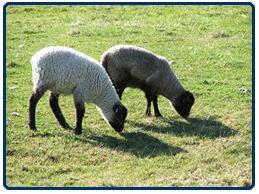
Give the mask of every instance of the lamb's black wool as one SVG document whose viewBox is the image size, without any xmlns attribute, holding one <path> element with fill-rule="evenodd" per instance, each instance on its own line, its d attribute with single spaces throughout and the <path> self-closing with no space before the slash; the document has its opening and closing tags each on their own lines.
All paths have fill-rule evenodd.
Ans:
<svg viewBox="0 0 259 194">
<path fill-rule="evenodd" d="M 126 87 L 138 88 L 144 91 L 147 103 L 145 113 L 146 117 L 151 115 L 151 102 L 153 104 L 155 116 L 162 116 L 159 110 L 157 102 L 158 95 L 161 95 L 169 99 L 176 110 L 183 117 L 188 117 L 192 106 L 194 103 L 194 98 L 192 93 L 184 89 L 180 82 L 172 71 L 169 62 L 164 58 L 142 48 L 128 45 L 117 45 L 107 50 L 101 57 L 101 62 L 111 79 L 120 98 L 122 97 L 123 92 Z"/>
</svg>

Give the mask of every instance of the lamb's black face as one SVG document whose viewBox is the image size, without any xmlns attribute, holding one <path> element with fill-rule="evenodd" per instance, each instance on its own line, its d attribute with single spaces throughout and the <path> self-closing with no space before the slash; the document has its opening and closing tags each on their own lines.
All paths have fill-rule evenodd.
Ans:
<svg viewBox="0 0 259 194">
<path fill-rule="evenodd" d="M 110 125 L 118 132 L 121 132 L 122 131 L 124 127 L 124 123 L 127 116 L 127 109 L 121 104 L 117 104 L 113 106 L 114 116 L 112 121 L 109 121 Z"/>
<path fill-rule="evenodd" d="M 184 92 L 180 95 L 178 96 L 176 100 L 173 104 L 173 105 L 176 110 L 182 117 L 187 118 L 189 115 L 191 108 L 194 103 L 195 100 L 193 94 L 191 92 L 187 91 Z"/>
</svg>

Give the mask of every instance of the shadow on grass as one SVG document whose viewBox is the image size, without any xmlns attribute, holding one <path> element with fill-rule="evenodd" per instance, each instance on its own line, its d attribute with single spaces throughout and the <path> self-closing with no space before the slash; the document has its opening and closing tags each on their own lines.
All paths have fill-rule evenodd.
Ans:
<svg viewBox="0 0 259 194">
<path fill-rule="evenodd" d="M 119 151 L 127 152 L 133 154 L 138 157 L 142 158 L 149 157 L 155 157 L 160 155 L 164 155 L 173 156 L 181 152 L 186 152 L 185 150 L 177 146 L 173 146 L 163 142 L 156 138 L 145 133 L 141 132 L 124 132 L 120 133 L 121 138 L 107 135 L 93 133 L 85 131 L 80 135 L 76 135 L 71 131 L 67 131 L 68 133 L 61 132 L 57 134 L 50 132 L 46 131 L 42 132 L 38 131 L 31 133 L 31 137 L 37 138 L 38 137 L 42 138 L 59 137 L 63 135 L 65 139 L 66 138 L 70 138 L 76 141 L 80 141 L 82 143 L 87 144 L 91 144 L 95 146 L 101 147 L 105 147 Z"/>
<path fill-rule="evenodd" d="M 80 140 L 84 143 L 90 143 L 96 146 L 102 147 L 106 147 L 120 151 L 131 153 L 138 157 L 144 158 L 145 157 L 153 157 L 161 155 L 164 155 L 173 156 L 181 152 L 187 152 L 181 148 L 176 146 L 172 146 L 162 142 L 158 139 L 145 133 L 139 132 L 132 132 L 130 133 L 123 133 L 119 134 L 124 138 L 117 138 L 112 136 L 104 135 L 99 136 L 95 134 L 95 135 L 91 134 L 91 135 L 76 136 L 76 140 Z"/>
<path fill-rule="evenodd" d="M 186 123 L 186 121 L 175 121 L 164 118 L 160 118 L 166 125 L 161 127 L 154 124 L 139 123 L 134 121 L 128 121 L 128 123 L 145 131 L 150 131 L 162 133 L 166 133 L 173 134 L 177 136 L 197 136 L 205 138 L 211 138 L 211 139 L 219 137 L 226 137 L 235 135 L 237 132 L 237 130 L 231 128 L 218 121 L 213 118 L 206 119 L 200 118 L 189 118 Z"/>
</svg>

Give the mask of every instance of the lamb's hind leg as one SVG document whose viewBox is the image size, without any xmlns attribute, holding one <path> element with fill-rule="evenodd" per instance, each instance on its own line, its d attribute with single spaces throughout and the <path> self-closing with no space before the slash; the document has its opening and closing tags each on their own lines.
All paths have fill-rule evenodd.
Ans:
<svg viewBox="0 0 259 194">
<path fill-rule="evenodd" d="M 29 113 L 28 118 L 29 116 L 29 122 L 28 124 L 31 130 L 35 131 L 37 130 L 36 127 L 35 115 L 36 109 L 37 104 L 40 99 L 44 94 L 46 90 L 45 88 L 40 88 L 33 91 L 33 92 L 29 100 Z"/>
<path fill-rule="evenodd" d="M 162 117 L 162 116 L 159 110 L 157 101 L 158 97 L 156 96 L 154 96 L 153 99 L 153 105 L 156 118 L 157 117 Z"/>
<path fill-rule="evenodd" d="M 60 124 L 64 129 L 68 129 L 70 128 L 63 115 L 58 102 L 59 96 L 59 94 L 53 94 L 51 91 L 49 94 L 49 103 L 52 110 L 56 118 Z"/>
</svg>

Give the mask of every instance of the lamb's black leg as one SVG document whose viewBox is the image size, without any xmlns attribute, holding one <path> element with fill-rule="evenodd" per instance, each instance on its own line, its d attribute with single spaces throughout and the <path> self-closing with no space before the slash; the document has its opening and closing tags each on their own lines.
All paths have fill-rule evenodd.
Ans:
<svg viewBox="0 0 259 194">
<path fill-rule="evenodd" d="M 152 99 L 150 95 L 146 93 L 145 95 L 146 97 L 146 103 L 147 101 L 145 112 L 145 116 L 151 116 L 151 103 Z"/>
<path fill-rule="evenodd" d="M 156 96 L 154 96 L 153 99 L 153 105 L 156 118 L 157 117 L 162 117 L 162 116 L 159 110 L 157 102 L 158 97 Z"/>
<path fill-rule="evenodd" d="M 60 124 L 64 129 L 68 129 L 70 128 L 63 115 L 58 102 L 59 96 L 59 94 L 53 94 L 51 91 L 49 94 L 49 103 L 52 110 L 55 116 Z"/>
<path fill-rule="evenodd" d="M 76 128 L 74 130 L 75 134 L 79 135 L 80 134 L 82 133 L 82 122 L 85 111 L 85 109 L 84 104 L 80 103 L 76 103 L 75 105 L 76 109 Z"/>
<path fill-rule="evenodd" d="M 36 127 L 35 114 L 36 110 L 36 106 L 41 97 L 43 96 L 46 90 L 44 89 L 39 89 L 35 91 L 34 91 L 31 96 L 29 100 L 29 122 L 28 124 L 31 130 L 35 131 L 37 130 Z"/>
<path fill-rule="evenodd" d="M 120 99 L 122 98 L 123 91 L 125 90 L 125 87 L 120 87 L 122 86 L 118 87 L 114 87 L 116 88 L 116 91 Z"/>
</svg>

